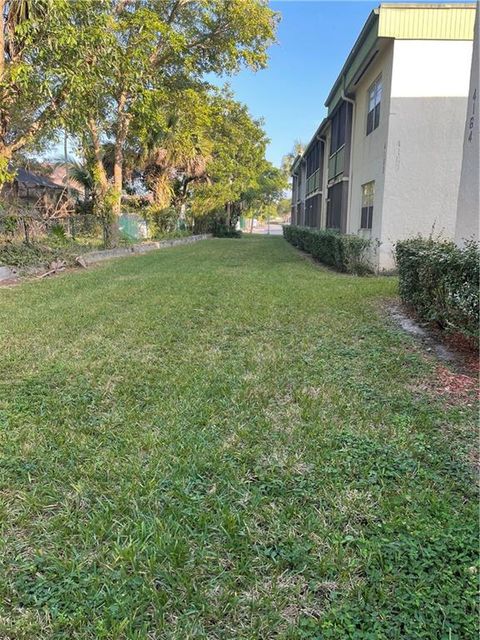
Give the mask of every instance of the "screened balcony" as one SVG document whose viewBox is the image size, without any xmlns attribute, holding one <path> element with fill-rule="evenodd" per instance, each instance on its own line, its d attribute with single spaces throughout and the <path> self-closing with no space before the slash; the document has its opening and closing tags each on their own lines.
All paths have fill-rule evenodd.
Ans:
<svg viewBox="0 0 480 640">
<path fill-rule="evenodd" d="M 344 172 L 345 146 L 345 145 L 342 146 L 330 156 L 329 161 L 328 179 L 331 180 L 339 175 Z"/>
</svg>

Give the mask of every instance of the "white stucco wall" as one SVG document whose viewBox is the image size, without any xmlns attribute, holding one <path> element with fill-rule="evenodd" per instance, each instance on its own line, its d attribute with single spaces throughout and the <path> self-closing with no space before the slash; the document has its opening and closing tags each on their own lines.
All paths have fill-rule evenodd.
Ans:
<svg viewBox="0 0 480 640">
<path fill-rule="evenodd" d="M 350 191 L 347 227 L 347 232 L 376 240 L 380 240 L 383 202 L 385 164 L 390 106 L 390 88 L 392 73 L 393 49 L 393 41 L 389 41 L 377 56 L 358 84 L 355 94 L 355 104 L 350 179 Z M 379 126 L 367 136 L 366 131 L 368 108 L 368 93 L 371 86 L 381 73 L 382 79 L 382 96 Z M 362 185 L 371 181 L 375 181 L 375 188 L 374 209 L 371 230 L 361 230 Z M 375 253 L 371 260 L 376 261 Z"/>
<path fill-rule="evenodd" d="M 394 69 L 392 80 L 391 93 L 392 97 L 432 97 L 453 96 L 462 97 L 467 95 L 470 73 L 470 63 L 472 52 L 472 41 L 424 40 L 396 40 L 394 46 Z"/>
<path fill-rule="evenodd" d="M 480 98 L 479 94 L 480 86 L 480 70 L 479 66 L 480 50 L 480 3 L 477 8 L 470 80 L 470 87 L 467 107 L 463 149 L 462 166 L 457 209 L 455 240 L 459 246 L 463 246 L 466 240 L 473 239 L 478 241 L 479 237 L 480 197 L 480 133 L 479 118 Z"/>
<path fill-rule="evenodd" d="M 379 268 L 389 270 L 395 267 L 393 252 L 395 241 L 416 235 L 454 238 L 458 190 L 460 177 L 463 138 L 472 46 L 472 41 L 394 41 L 389 123 L 388 126 L 384 189 L 379 254 Z"/>
</svg>

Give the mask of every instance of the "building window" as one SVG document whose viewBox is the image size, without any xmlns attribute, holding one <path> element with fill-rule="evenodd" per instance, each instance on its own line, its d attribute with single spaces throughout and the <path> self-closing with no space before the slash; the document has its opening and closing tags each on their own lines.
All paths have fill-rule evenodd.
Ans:
<svg viewBox="0 0 480 640">
<path fill-rule="evenodd" d="M 326 228 L 337 229 L 341 230 L 342 224 L 342 205 L 343 185 L 347 183 L 339 182 L 328 189 Z"/>
<path fill-rule="evenodd" d="M 320 223 L 321 201 L 320 193 L 305 200 L 305 219 L 304 226 L 311 227 L 319 227 Z"/>
<path fill-rule="evenodd" d="M 308 152 L 306 159 L 306 174 L 307 178 L 320 168 L 321 154 L 321 142 L 317 139 L 312 145 Z"/>
<path fill-rule="evenodd" d="M 368 104 L 367 127 L 366 135 L 369 135 L 372 131 L 378 127 L 380 118 L 380 109 L 382 94 L 382 80 L 380 75 L 371 86 L 368 93 Z"/>
<path fill-rule="evenodd" d="M 313 192 L 321 190 L 321 180 L 323 160 L 323 145 L 320 140 L 316 140 L 309 149 L 306 158 L 306 194 L 307 196 L 313 193 Z"/>
<path fill-rule="evenodd" d="M 292 203 L 296 203 L 297 201 L 298 185 L 297 187 L 298 180 L 296 175 L 292 175 Z"/>
<path fill-rule="evenodd" d="M 372 181 L 362 185 L 362 199 L 361 222 L 361 229 L 372 229 L 373 210 L 375 190 L 375 183 L 376 182 Z"/>
<path fill-rule="evenodd" d="M 347 134 L 347 127 L 351 119 L 351 111 L 352 107 L 350 103 L 343 101 L 338 108 L 331 120 L 331 133 L 330 152 L 330 156 L 332 155 L 345 145 Z"/>
</svg>

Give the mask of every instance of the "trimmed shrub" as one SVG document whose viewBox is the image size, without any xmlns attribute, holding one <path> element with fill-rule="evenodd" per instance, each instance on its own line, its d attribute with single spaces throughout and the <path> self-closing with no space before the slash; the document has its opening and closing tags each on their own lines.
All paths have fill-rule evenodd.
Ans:
<svg viewBox="0 0 480 640">
<path fill-rule="evenodd" d="M 241 238 L 242 232 L 234 227 L 221 222 L 216 221 L 212 228 L 212 233 L 214 237 L 221 238 Z"/>
<path fill-rule="evenodd" d="M 229 223 L 226 219 L 224 211 L 214 211 L 208 214 L 195 217 L 193 223 L 193 234 L 210 233 L 215 237 L 222 238 L 242 238 L 242 232 L 238 229 L 236 229 L 236 224 L 237 218 L 234 216 Z"/>
<path fill-rule="evenodd" d="M 463 249 L 458 248 L 453 242 L 441 242 L 430 239 L 413 238 L 396 243 L 396 257 L 399 275 L 399 292 L 403 301 L 412 306 L 421 318 L 436 323 L 443 329 L 457 330 L 469 337 L 477 337 L 479 333 L 479 266 L 480 254 L 478 246 L 472 242 Z"/>
<path fill-rule="evenodd" d="M 340 271 L 360 275 L 364 275 L 373 271 L 367 257 L 367 252 L 371 245 L 370 240 L 353 235 L 342 234 L 332 230 L 320 230 L 297 226 L 285 225 L 283 229 L 283 234 L 286 240 L 298 248 L 311 254 L 315 259 Z"/>
</svg>

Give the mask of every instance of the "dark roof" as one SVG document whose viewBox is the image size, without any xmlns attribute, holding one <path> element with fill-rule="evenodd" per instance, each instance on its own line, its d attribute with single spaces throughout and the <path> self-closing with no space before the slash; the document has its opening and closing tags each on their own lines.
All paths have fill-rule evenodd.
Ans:
<svg viewBox="0 0 480 640">
<path fill-rule="evenodd" d="M 27 170 L 23 168 L 16 169 L 14 181 L 23 184 L 27 187 L 37 188 L 40 187 L 51 189 L 57 189 L 64 190 L 64 187 L 55 183 L 48 178 L 34 173 Z"/>
</svg>

